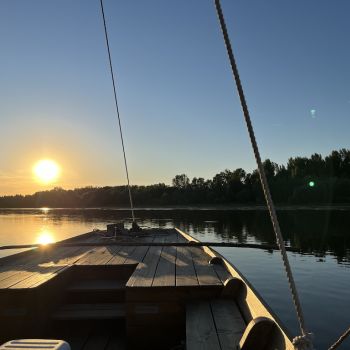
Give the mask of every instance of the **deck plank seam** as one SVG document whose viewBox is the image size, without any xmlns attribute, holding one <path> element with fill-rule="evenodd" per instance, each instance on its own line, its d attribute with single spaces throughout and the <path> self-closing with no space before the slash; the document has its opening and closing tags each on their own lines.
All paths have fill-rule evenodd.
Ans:
<svg viewBox="0 0 350 350">
<path fill-rule="evenodd" d="M 159 264 L 159 263 L 161 259 L 161 255 L 163 251 L 164 247 L 161 247 L 158 260 L 157 261 L 156 266 L 154 270 L 154 273 L 152 278 L 151 287 L 153 286 L 154 281 L 156 274 Z"/>
<path fill-rule="evenodd" d="M 104 265 L 108 265 L 108 264 L 118 253 L 122 248 L 121 246 L 118 246 L 117 249 L 113 249 L 114 247 L 110 250 L 112 250 L 112 255 L 109 260 L 104 263 Z"/>
<path fill-rule="evenodd" d="M 56 270 L 52 271 L 48 276 L 44 277 L 38 281 L 33 282 L 33 284 L 29 284 L 25 289 L 27 289 L 31 288 L 36 285 L 40 282 L 48 280 L 52 278 L 51 276 L 56 274 L 58 272 L 63 269 L 66 269 L 68 265 L 64 265 L 66 266 L 61 266 Z M 16 288 L 15 286 L 26 281 L 39 273 L 39 277 L 41 274 L 40 272 L 34 272 L 34 273 L 20 281 L 18 281 L 7 288 L 5 289 L 19 289 L 21 288 Z M 56 267 L 58 267 L 57 265 Z M 49 277 L 51 278 L 48 278 Z"/>
<path fill-rule="evenodd" d="M 157 262 L 157 264 L 153 277 L 151 285 L 152 287 L 154 284 L 155 278 L 157 273 L 160 262 L 162 258 L 162 256 L 164 252 L 164 247 L 165 246 L 161 247 L 161 252 L 160 250 L 159 258 Z M 160 241 L 163 243 L 167 241 L 169 239 L 169 235 L 166 236 L 168 237 L 163 237 Z"/>
<path fill-rule="evenodd" d="M 221 341 L 219 336 L 218 329 L 215 318 L 212 306 L 212 304 L 213 303 L 209 302 L 211 314 L 213 321 L 215 329 L 215 330 L 217 337 L 219 345 L 221 350 L 223 350 L 223 348 L 222 341 Z"/>
</svg>

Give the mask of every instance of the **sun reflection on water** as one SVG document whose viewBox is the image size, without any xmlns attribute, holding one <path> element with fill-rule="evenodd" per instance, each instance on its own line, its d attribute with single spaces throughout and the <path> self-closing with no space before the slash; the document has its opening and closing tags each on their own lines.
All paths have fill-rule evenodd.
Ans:
<svg viewBox="0 0 350 350">
<path fill-rule="evenodd" d="M 55 241 L 53 233 L 47 230 L 42 230 L 37 237 L 36 242 L 37 244 L 46 245 L 52 243 L 56 242 Z"/>
</svg>

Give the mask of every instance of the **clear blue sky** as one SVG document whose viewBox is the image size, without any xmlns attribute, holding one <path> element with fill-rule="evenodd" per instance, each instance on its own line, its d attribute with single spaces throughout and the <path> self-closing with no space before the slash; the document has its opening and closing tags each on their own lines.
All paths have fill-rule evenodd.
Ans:
<svg viewBox="0 0 350 350">
<path fill-rule="evenodd" d="M 242 167 L 250 172 L 255 166 L 212 0 L 140 0 L 136 1 L 104 0 L 114 66 L 117 77 L 118 95 L 132 182 L 136 184 L 169 183 L 174 175 L 181 173 L 209 178 L 221 170 Z M 32 177 L 32 166 L 38 159 L 49 158 L 59 163 L 63 173 L 54 185 L 69 188 L 88 185 L 125 184 L 120 142 L 117 126 L 102 23 L 98 0 L 0 0 L 0 116 L 1 120 L 0 155 L 0 194 L 27 193 L 53 187 L 35 182 Z M 262 156 L 279 163 L 286 163 L 289 157 L 300 155 L 308 156 L 315 152 L 325 155 L 334 149 L 350 147 L 350 69 L 349 22 L 350 0 L 222 0 L 223 7 Z"/>
</svg>

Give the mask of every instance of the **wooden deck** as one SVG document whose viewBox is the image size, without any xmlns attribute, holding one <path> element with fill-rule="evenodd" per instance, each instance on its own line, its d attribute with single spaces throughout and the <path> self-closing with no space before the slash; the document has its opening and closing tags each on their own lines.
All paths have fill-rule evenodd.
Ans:
<svg viewBox="0 0 350 350">
<path fill-rule="evenodd" d="M 73 243 L 89 243 L 91 246 L 47 246 L 0 259 L 0 326 L 4 329 L 2 341 L 17 338 L 30 338 L 37 337 L 65 339 L 73 343 L 73 350 L 110 348 L 114 343 L 127 341 L 129 348 L 149 347 L 158 348 L 155 344 L 162 345 L 164 349 L 177 345 L 186 338 L 186 306 L 189 299 L 218 297 L 224 287 L 224 282 L 230 274 L 223 266 L 209 264 L 210 257 L 202 247 L 182 246 L 137 246 L 132 243 L 171 243 L 188 242 L 189 238 L 174 229 L 153 229 L 134 233 L 124 231 L 116 237 L 107 237 L 105 231 L 92 232 L 73 239 Z M 122 322 L 124 331 L 115 338 L 115 332 L 101 332 L 101 324 L 107 321 L 115 325 Z M 85 324 L 90 331 L 77 334 L 78 325 Z M 127 242 L 127 246 L 103 244 Z M 66 325 L 73 323 L 72 327 Z"/>
<path fill-rule="evenodd" d="M 128 265 L 138 265 L 127 283 L 127 287 L 166 287 L 222 285 L 228 273 L 223 275 L 221 271 L 216 271 L 215 266 L 207 264 L 210 258 L 200 247 L 134 247 L 131 242 L 129 247 L 120 247 L 116 246 L 108 247 L 44 247 L 13 257 L 0 259 L 0 289 L 17 289 L 36 288 L 75 265 L 79 266 Z M 140 242 L 186 242 L 185 238 L 174 230 L 148 230 L 146 234 L 141 233 L 137 236 L 120 237 L 116 240 L 123 241 L 127 240 Z M 114 240 L 103 237 L 101 232 L 96 232 L 81 240 L 91 243 L 110 242 Z"/>
<path fill-rule="evenodd" d="M 209 248 L 190 245 L 182 246 L 171 245 L 143 246 L 137 244 L 150 243 L 189 243 L 195 240 L 190 236 L 176 229 L 149 229 L 139 232 L 131 232 L 124 230 L 114 237 L 107 237 L 106 231 L 91 232 L 69 240 L 75 246 L 45 246 L 0 259 L 0 342 L 21 338 L 47 338 L 68 340 L 73 350 L 124 349 L 150 348 L 155 349 L 183 349 L 184 343 L 189 350 L 200 349 L 233 350 L 239 343 L 243 350 L 259 349 L 263 338 L 267 343 L 266 349 L 292 350 L 293 346 L 283 329 L 274 321 L 275 317 L 240 273 L 221 256 Z"/>
</svg>

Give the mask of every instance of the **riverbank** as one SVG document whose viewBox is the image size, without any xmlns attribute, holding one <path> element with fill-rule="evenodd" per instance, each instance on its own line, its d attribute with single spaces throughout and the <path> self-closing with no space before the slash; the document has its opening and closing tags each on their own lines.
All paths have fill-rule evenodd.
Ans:
<svg viewBox="0 0 350 350">
<path fill-rule="evenodd" d="M 193 211 L 228 211 L 232 210 L 243 211 L 248 211 L 267 210 L 267 206 L 261 205 L 242 205 L 236 204 L 234 205 L 207 205 L 199 206 L 201 205 L 156 206 L 142 206 L 134 207 L 134 211 L 170 211 L 174 210 Z M 0 208 L 0 210 L 41 210 L 45 211 L 52 210 L 106 210 L 129 211 L 131 207 L 109 207 L 104 207 L 23 207 L 19 208 L 15 207 L 8 207 Z M 350 210 L 350 204 L 338 205 L 330 205 L 317 204 L 313 205 L 276 205 L 276 210 L 322 210 L 326 211 L 333 210 L 342 210 L 346 211 Z"/>
</svg>

